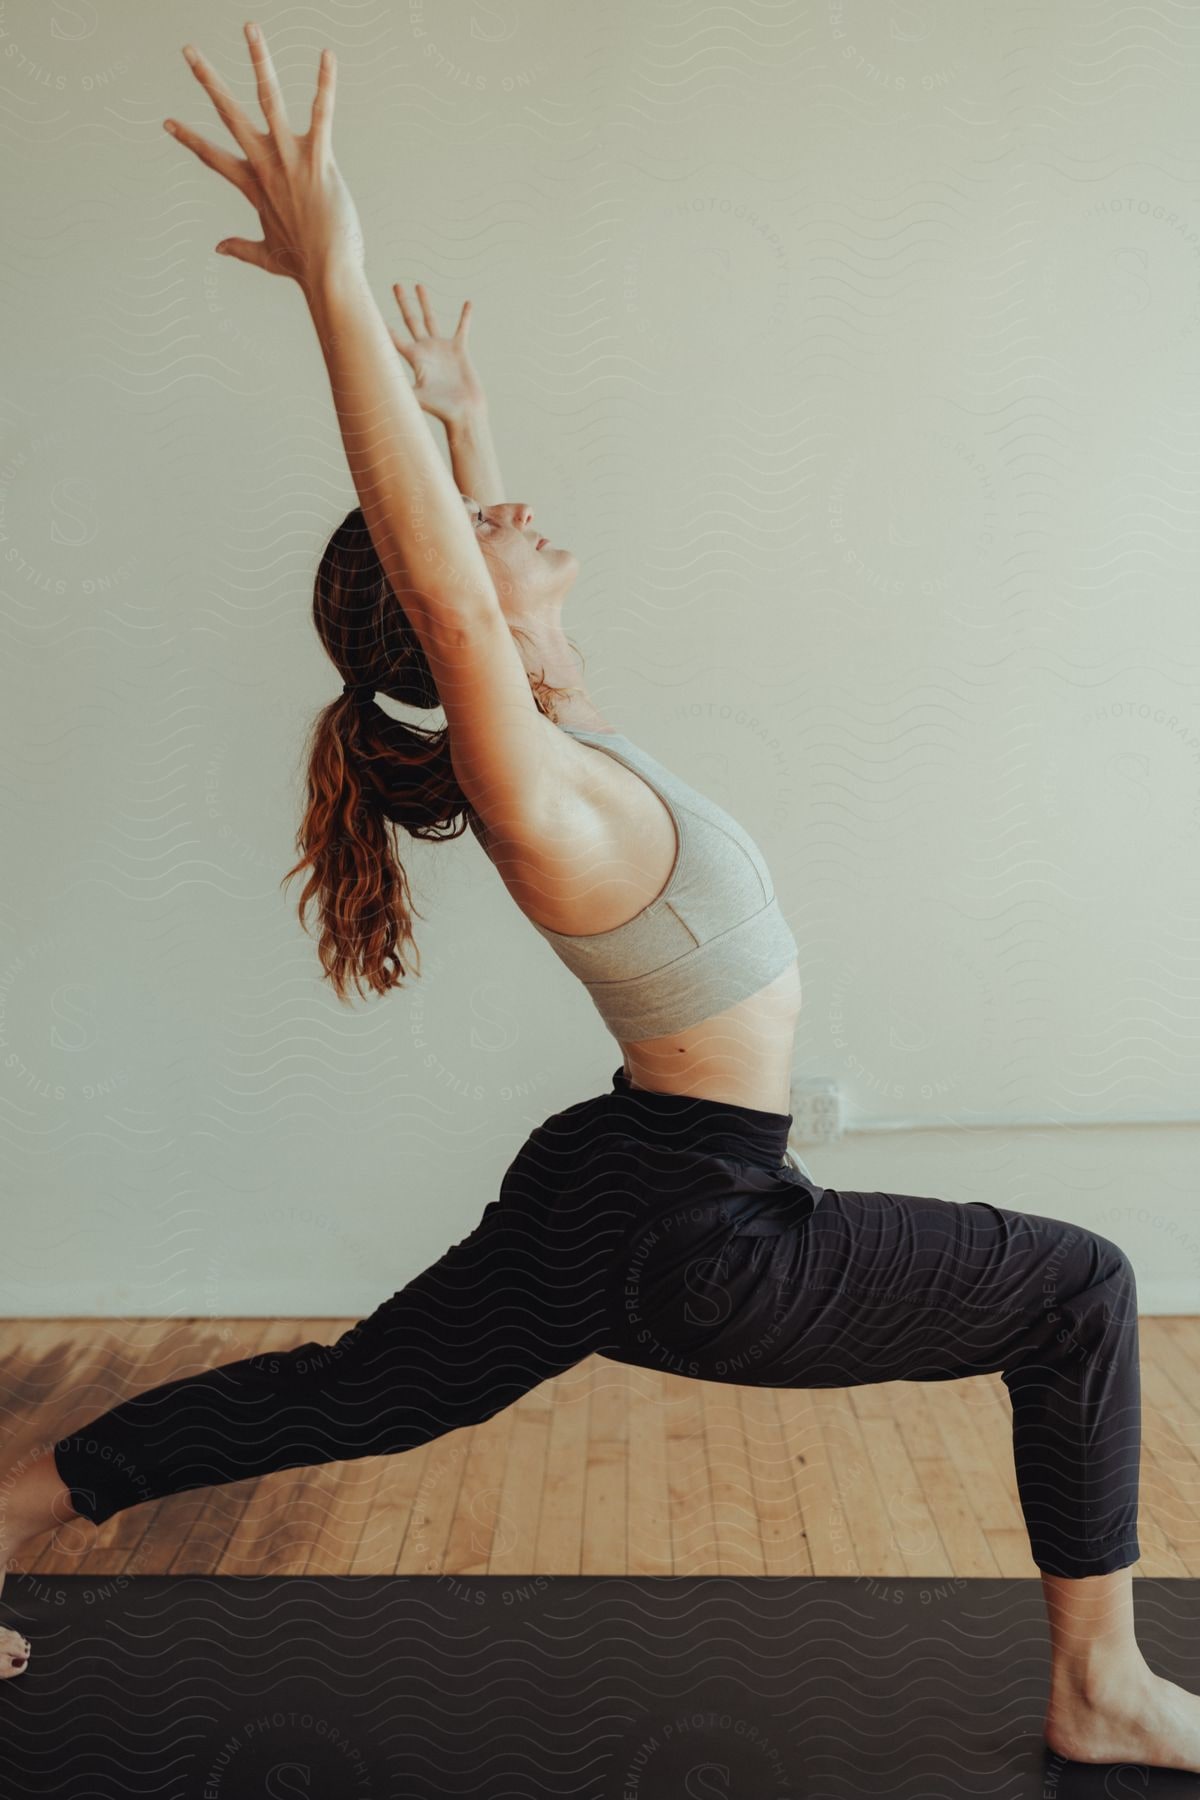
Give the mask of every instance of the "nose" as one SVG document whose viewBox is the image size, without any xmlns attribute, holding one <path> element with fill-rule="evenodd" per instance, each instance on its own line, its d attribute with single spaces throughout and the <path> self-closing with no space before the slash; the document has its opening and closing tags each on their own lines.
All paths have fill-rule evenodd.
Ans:
<svg viewBox="0 0 1200 1800">
<path fill-rule="evenodd" d="M 516 503 L 514 514 L 514 521 L 519 529 L 533 521 L 533 509 L 525 503 Z"/>
</svg>

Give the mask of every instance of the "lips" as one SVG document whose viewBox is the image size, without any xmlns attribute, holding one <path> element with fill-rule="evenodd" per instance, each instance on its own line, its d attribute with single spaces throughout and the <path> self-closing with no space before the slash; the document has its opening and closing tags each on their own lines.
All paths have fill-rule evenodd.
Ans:
<svg viewBox="0 0 1200 1800">
<path fill-rule="evenodd" d="M 540 550 L 549 540 L 544 537 L 540 537 L 535 545 L 535 549 Z"/>
</svg>

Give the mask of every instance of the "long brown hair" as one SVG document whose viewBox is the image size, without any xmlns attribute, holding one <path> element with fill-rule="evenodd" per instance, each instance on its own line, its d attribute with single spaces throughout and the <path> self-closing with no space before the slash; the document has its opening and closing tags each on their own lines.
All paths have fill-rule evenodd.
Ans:
<svg viewBox="0 0 1200 1800">
<path fill-rule="evenodd" d="M 460 837 L 467 828 L 471 808 L 454 775 L 447 727 L 427 727 L 397 720 L 372 700 L 342 693 L 316 716 L 307 741 L 307 799 L 295 841 L 301 858 L 285 875 L 281 886 L 306 869 L 310 872 L 297 906 L 305 931 L 307 909 L 315 902 L 320 924 L 317 954 L 339 999 L 347 1000 L 351 986 L 384 994 L 421 969 L 411 926 L 415 909 L 394 831 L 401 826 L 411 837 L 438 840 Z M 427 659 L 378 558 L 361 509 L 353 509 L 334 532 L 324 551 L 314 583 L 313 618 L 320 639 L 343 679 L 418 709 L 436 709 L 441 703 Z M 539 711 L 556 721 L 555 701 L 565 693 L 530 673 L 529 684 Z"/>
</svg>

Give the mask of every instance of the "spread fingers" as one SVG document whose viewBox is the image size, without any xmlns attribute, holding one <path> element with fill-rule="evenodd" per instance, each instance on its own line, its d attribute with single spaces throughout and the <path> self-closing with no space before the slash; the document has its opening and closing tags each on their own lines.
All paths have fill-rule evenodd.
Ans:
<svg viewBox="0 0 1200 1800">
<path fill-rule="evenodd" d="M 217 147 L 188 127 L 173 119 L 164 121 L 164 127 L 169 133 L 193 152 L 201 161 L 228 180 L 242 192 L 247 193 L 251 172 L 249 163 Z"/>
<path fill-rule="evenodd" d="M 260 28 L 252 23 L 246 25 L 245 30 L 256 75 L 259 101 L 265 118 L 272 133 L 279 136 L 289 131 L 287 115 L 272 58 Z"/>
<path fill-rule="evenodd" d="M 261 134 L 257 132 L 215 71 L 199 51 L 189 44 L 183 52 L 195 76 L 208 94 L 222 120 L 247 157 L 251 161 L 261 141 Z"/>
<path fill-rule="evenodd" d="M 403 285 L 396 282 L 393 286 L 393 291 L 406 325 L 415 340 L 422 335 L 421 330 L 410 310 Z"/>
</svg>

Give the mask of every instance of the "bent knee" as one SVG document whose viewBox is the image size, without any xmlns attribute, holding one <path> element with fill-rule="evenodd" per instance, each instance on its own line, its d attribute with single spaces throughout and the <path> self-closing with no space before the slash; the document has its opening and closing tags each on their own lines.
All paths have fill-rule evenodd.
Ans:
<svg viewBox="0 0 1200 1800">
<path fill-rule="evenodd" d="M 1078 1307 L 1085 1306 L 1102 1313 L 1109 1326 L 1137 1327 L 1137 1289 L 1136 1274 L 1131 1259 L 1121 1246 L 1099 1233 L 1087 1233 L 1094 1274 L 1074 1304 Z"/>
<path fill-rule="evenodd" d="M 1098 1233 L 1088 1233 L 1093 1246 L 1099 1272 L 1097 1279 L 1105 1283 L 1136 1288 L 1136 1275 L 1132 1262 L 1124 1249 L 1112 1240 Z"/>
</svg>

